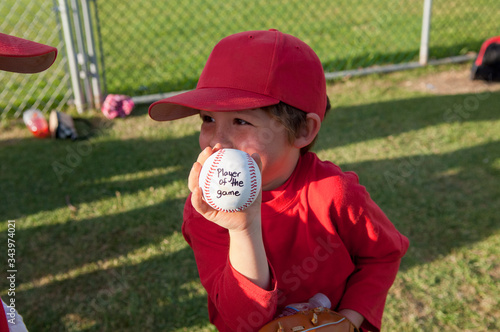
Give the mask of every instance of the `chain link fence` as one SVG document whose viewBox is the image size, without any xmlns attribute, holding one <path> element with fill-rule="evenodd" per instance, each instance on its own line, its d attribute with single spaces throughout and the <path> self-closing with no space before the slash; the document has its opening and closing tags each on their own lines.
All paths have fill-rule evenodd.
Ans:
<svg viewBox="0 0 500 332">
<path fill-rule="evenodd" d="M 424 0 L 395 1 L 347 0 L 328 1 L 320 0 L 290 0 L 284 1 L 262 0 L 187 0 L 179 1 L 150 0 L 144 1 L 120 0 L 82 0 L 91 3 L 98 56 L 101 60 L 99 71 L 105 93 L 125 94 L 134 97 L 191 89 L 195 87 L 199 75 L 212 48 L 218 40 L 230 34 L 242 31 L 275 28 L 298 37 L 310 45 L 318 54 L 327 73 L 338 72 L 383 65 L 412 63 L 418 61 L 421 40 Z M 429 59 L 438 59 L 477 52 L 485 39 L 500 34 L 500 1 L 496 0 L 433 0 L 432 7 L 429 53 Z M 60 73 L 64 64 L 64 58 L 60 57 L 55 69 L 49 71 L 41 77 L 51 77 L 52 81 L 42 78 L 35 85 L 38 89 L 17 92 L 15 104 L 4 108 L 4 103 L 12 104 L 11 98 L 0 97 L 3 117 L 5 112 L 21 113 L 27 96 L 47 107 L 57 107 L 57 103 L 49 105 L 50 98 L 41 95 L 40 89 L 55 90 L 59 84 L 67 84 L 68 78 Z M 43 6 L 44 20 L 54 22 L 46 35 L 35 34 L 36 40 L 61 46 L 56 31 L 58 27 L 50 6 Z M 20 12 L 10 13 L 6 5 L 0 8 L 0 14 L 10 15 L 15 22 L 24 15 Z M 2 0 L 14 4 L 25 3 L 34 7 L 35 0 Z M 30 21 L 12 30 L 39 30 L 29 25 Z M 60 105 L 68 100 L 68 94 L 56 94 Z M 9 83 L 8 91 L 20 83 Z"/>
<path fill-rule="evenodd" d="M 58 20 L 57 7 L 51 0 L 38 1 L 30 0 L 1 0 L 0 5 L 0 32 L 50 45 L 59 48 L 58 57 L 50 69 L 41 73 L 29 75 L 0 71 L 0 80 L 2 87 L 0 91 L 0 118 L 15 117 L 20 117 L 25 109 L 36 108 L 41 110 L 45 113 L 52 109 L 62 109 L 68 104 L 72 97 L 72 92 L 69 75 L 66 68 L 66 59 L 61 27 Z"/>
<path fill-rule="evenodd" d="M 377 64 L 410 61 L 418 55 L 422 10 L 422 1 L 398 2 L 394 9 L 393 1 L 337 1 L 309 0 L 270 1 L 254 0 L 226 1 L 206 0 L 131 2 L 126 6 L 114 1 L 96 1 L 101 22 L 102 39 L 108 91 L 128 94 L 133 96 L 194 88 L 199 75 L 210 52 L 217 41 L 230 34 L 242 31 L 275 28 L 298 37 L 310 45 L 318 54 L 327 72 L 357 68 Z M 138 36 L 138 38 L 124 38 L 124 36 Z M 129 12 L 135 13 L 131 18 Z"/>
<path fill-rule="evenodd" d="M 430 55 L 436 58 L 465 54 L 471 51 L 478 52 L 481 45 L 486 39 L 495 36 L 500 35 L 500 1 L 496 0 L 476 0 L 472 1 L 454 0 L 434 0 L 432 6 L 432 11 Z"/>
<path fill-rule="evenodd" d="M 290 0 L 286 1 L 252 0 L 225 1 L 209 0 L 165 1 L 127 1 L 107 0 L 96 2 L 99 15 L 103 51 L 105 55 L 106 86 L 109 93 L 122 93 L 135 96 L 194 88 L 209 53 L 216 42 L 225 36 L 239 31 L 275 28 L 298 37 L 310 45 L 318 54 L 327 73 L 387 64 L 394 64 L 418 61 L 422 24 L 423 0 L 397 1 L 345 0 L 335 1 L 313 0 Z M 477 0 L 473 1 L 435 0 L 432 7 L 430 46 L 429 59 L 461 55 L 478 50 L 482 41 L 489 37 L 500 33 L 500 0 Z"/>
</svg>

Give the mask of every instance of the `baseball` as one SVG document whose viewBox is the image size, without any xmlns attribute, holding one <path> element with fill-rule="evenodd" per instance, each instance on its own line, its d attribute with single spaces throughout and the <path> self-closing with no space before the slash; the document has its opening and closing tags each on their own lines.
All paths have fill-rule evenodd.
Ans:
<svg viewBox="0 0 500 332">
<path fill-rule="evenodd" d="M 204 200 L 212 207 L 217 210 L 227 212 L 233 212 L 242 211 L 251 205 L 255 200 L 259 193 L 261 186 L 261 174 L 257 164 L 254 160 L 248 153 L 234 149 L 221 149 L 211 155 L 205 162 L 202 168 L 199 179 L 199 185 L 202 190 Z"/>
</svg>

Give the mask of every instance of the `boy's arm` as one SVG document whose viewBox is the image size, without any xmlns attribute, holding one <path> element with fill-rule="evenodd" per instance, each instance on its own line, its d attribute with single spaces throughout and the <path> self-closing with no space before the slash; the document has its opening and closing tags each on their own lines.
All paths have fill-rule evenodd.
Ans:
<svg viewBox="0 0 500 332">
<path fill-rule="evenodd" d="M 234 269 L 229 259 L 229 236 L 227 230 L 205 219 L 195 211 L 189 198 L 186 204 L 184 212 L 183 234 L 186 240 L 193 250 L 197 265 L 200 280 L 208 295 L 208 308 L 210 320 L 220 331 L 255 330 L 268 321 L 272 319 L 276 309 L 278 296 L 276 286 L 276 281 L 272 276 L 272 291 L 265 290 L 256 285 L 247 278 Z M 271 268 L 271 275 L 274 275 Z"/>
<path fill-rule="evenodd" d="M 202 198 L 202 191 L 198 184 L 199 176 L 203 164 L 209 156 L 218 150 L 220 146 L 216 145 L 214 148 L 208 147 L 201 152 L 196 163 L 193 166 L 189 176 L 189 188 L 192 193 L 191 198 L 191 202 L 196 211 L 202 215 L 203 217 L 228 230 L 230 238 L 229 257 L 231 264 L 235 270 L 263 289 L 269 289 L 270 285 L 270 273 L 262 237 L 261 222 L 261 193 L 253 204 L 244 211 L 231 213 L 218 211 L 209 206 Z M 259 157 L 256 153 L 253 157 L 257 163 L 261 168 L 261 162 Z"/>
<path fill-rule="evenodd" d="M 208 307 L 210 320 L 220 331 L 251 330 L 257 329 L 271 319 L 275 312 L 277 304 L 277 292 L 276 285 L 271 268 L 268 264 L 262 238 L 260 217 L 261 193 L 253 204 L 243 212 L 225 213 L 214 210 L 202 200 L 198 180 L 202 164 L 216 150 L 206 149 L 200 155 L 197 162 L 193 166 L 189 179 L 189 188 L 192 192 L 185 207 L 184 214 L 183 234 L 189 244 L 192 248 L 195 256 L 201 281 L 209 296 Z M 260 168 L 260 158 L 254 156 Z"/>
<path fill-rule="evenodd" d="M 258 286 L 266 290 L 270 290 L 270 282 L 271 278 L 268 264 L 263 242 L 260 219 L 256 222 L 254 221 L 251 226 L 243 230 L 229 230 L 230 243 L 229 250 L 229 260 L 234 269 Z"/>
<path fill-rule="evenodd" d="M 400 234 L 381 209 L 373 201 L 364 187 L 359 184 L 357 177 L 346 172 L 347 176 L 338 186 L 340 194 L 337 198 L 337 202 L 343 202 L 335 204 L 332 211 L 333 217 L 337 222 L 336 227 L 343 242 L 353 258 L 355 266 L 355 271 L 349 278 L 344 295 L 339 305 L 339 310 L 351 309 L 361 313 L 365 319 L 362 325 L 365 329 L 379 331 L 387 294 L 394 281 L 398 271 L 401 259 L 408 249 L 408 239 Z"/>
</svg>

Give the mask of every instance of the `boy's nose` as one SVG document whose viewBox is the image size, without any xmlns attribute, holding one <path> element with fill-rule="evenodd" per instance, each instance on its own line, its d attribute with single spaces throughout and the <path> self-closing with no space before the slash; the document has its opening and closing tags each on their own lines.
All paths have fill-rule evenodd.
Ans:
<svg viewBox="0 0 500 332">
<path fill-rule="evenodd" d="M 233 148 L 232 140 L 231 139 L 231 135 L 229 131 L 230 130 L 226 128 L 218 127 L 214 135 L 212 137 L 210 144 L 211 147 L 213 147 L 218 143 L 220 143 L 222 148 Z"/>
</svg>

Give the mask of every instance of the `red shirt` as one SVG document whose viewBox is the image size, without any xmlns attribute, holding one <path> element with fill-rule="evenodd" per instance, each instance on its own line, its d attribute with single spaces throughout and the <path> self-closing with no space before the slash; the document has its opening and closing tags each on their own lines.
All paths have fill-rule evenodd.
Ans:
<svg viewBox="0 0 500 332">
<path fill-rule="evenodd" d="M 201 217 L 193 208 L 188 197 L 184 212 L 183 235 L 193 249 L 201 281 L 208 294 L 208 306 L 210 321 L 221 331 L 255 331 L 268 322 L 287 304 L 305 302 L 319 291 L 328 296 L 334 310 L 351 309 L 360 313 L 365 319 L 362 328 L 376 331 L 380 329 L 383 311 L 387 294 L 396 276 L 400 262 L 409 245 L 408 239 L 399 233 L 383 212 L 372 200 L 364 187 L 360 185 L 356 174 L 352 172 L 342 172 L 339 167 L 330 162 L 320 161 L 314 153 L 308 153 L 301 157 L 294 172 L 284 185 L 275 190 L 263 192 L 262 215 L 262 228 L 265 247 L 272 277 L 272 290 L 268 291 L 257 286 L 233 269 L 228 259 L 229 239 L 227 230 Z"/>
</svg>

